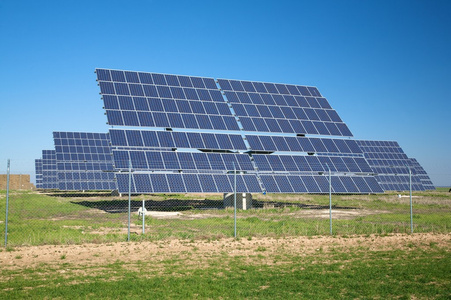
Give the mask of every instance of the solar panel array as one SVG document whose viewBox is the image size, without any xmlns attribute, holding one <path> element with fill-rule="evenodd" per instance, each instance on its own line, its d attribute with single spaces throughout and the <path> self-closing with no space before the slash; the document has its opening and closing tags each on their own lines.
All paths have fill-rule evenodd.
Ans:
<svg viewBox="0 0 451 300">
<path fill-rule="evenodd" d="M 56 154 L 55 150 L 42 150 L 42 188 L 45 189 L 58 189 L 57 169 L 56 162 Z"/>
<path fill-rule="evenodd" d="M 116 190 L 116 184 L 114 176 L 113 162 L 111 152 L 109 133 L 66 132 L 54 132 L 53 134 L 55 147 L 58 182 L 58 188 L 61 190 Z"/>
<path fill-rule="evenodd" d="M 43 153 L 43 158 L 35 162 L 38 187 L 66 190 L 109 190 L 117 188 L 120 193 L 129 192 L 129 170 L 132 170 L 132 193 L 233 192 L 234 168 L 237 180 L 237 192 L 306 193 L 329 193 L 329 171 L 331 176 L 332 193 L 379 193 L 385 190 L 405 190 L 409 166 L 413 172 L 414 190 L 434 189 L 426 172 L 416 160 L 408 158 L 396 142 L 366 141 L 351 141 L 352 133 L 316 87 L 273 83 L 224 79 L 105 69 L 95 69 L 109 125 L 129 128 L 111 128 L 108 134 L 54 132 L 55 151 Z"/>
<path fill-rule="evenodd" d="M 384 141 L 358 140 L 357 143 L 362 150 L 366 159 L 375 174 L 377 173 L 376 179 L 383 189 L 387 191 L 396 191 L 409 190 L 409 168 L 412 172 L 412 190 L 423 190 L 434 189 L 432 182 L 424 170 L 415 159 L 408 158 L 408 157 L 396 141 Z"/>
<path fill-rule="evenodd" d="M 416 174 L 416 177 L 419 178 L 420 182 L 426 190 L 435 190 L 435 187 L 432 182 L 426 171 L 424 169 L 415 158 L 410 158 L 411 165 L 413 170 L 413 173 Z"/>
<path fill-rule="evenodd" d="M 42 170 L 42 159 L 35 159 L 35 165 L 36 183 L 36 188 L 41 189 L 42 189 L 42 175 L 43 177 Z"/>
<path fill-rule="evenodd" d="M 101 69 L 97 69 L 96 73 L 109 125 L 139 127 L 147 129 L 110 129 L 113 155 L 119 191 L 123 193 L 128 191 L 128 168 L 133 169 L 132 182 L 132 191 L 139 193 L 166 192 L 232 192 L 231 171 L 235 168 L 238 173 L 238 191 L 243 192 L 325 193 L 329 191 L 326 173 L 329 169 L 334 173 L 333 191 L 337 193 L 363 193 L 382 192 L 374 178 L 367 174 L 372 171 L 355 141 L 332 138 L 312 138 L 304 135 L 353 136 L 346 125 L 315 87 L 218 79 L 217 83 L 211 78 Z"/>
</svg>

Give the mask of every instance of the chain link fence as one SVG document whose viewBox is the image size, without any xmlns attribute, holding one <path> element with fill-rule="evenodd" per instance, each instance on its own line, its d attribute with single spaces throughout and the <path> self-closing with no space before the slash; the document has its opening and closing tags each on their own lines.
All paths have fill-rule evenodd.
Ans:
<svg viewBox="0 0 451 300">
<path fill-rule="evenodd" d="M 287 194 L 257 193 L 203 194 L 189 193 L 167 194 L 119 194 L 113 191 L 81 191 L 37 190 L 21 184 L 6 191 L 5 186 L 0 187 L 0 227 L 5 235 L 5 246 L 56 244 L 102 243 L 128 240 L 203 239 L 207 240 L 234 237 L 242 238 L 329 235 L 358 235 L 429 232 L 449 233 L 451 226 L 451 194 L 444 188 L 433 191 L 414 191 L 411 198 L 408 192 L 389 192 L 371 195 L 353 194 Z"/>
</svg>

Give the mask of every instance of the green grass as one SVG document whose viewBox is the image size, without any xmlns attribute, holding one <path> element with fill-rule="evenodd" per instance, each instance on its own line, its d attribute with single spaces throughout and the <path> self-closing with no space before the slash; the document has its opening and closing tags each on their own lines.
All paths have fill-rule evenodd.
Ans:
<svg viewBox="0 0 451 300">
<path fill-rule="evenodd" d="M 293 253 L 282 250 L 272 252 L 263 247 L 258 247 L 253 255 L 233 256 L 223 252 L 203 256 L 188 252 L 184 253 L 187 257 L 183 258 L 178 254 L 167 255 L 163 260 L 153 259 L 131 263 L 119 261 L 104 265 L 86 266 L 67 264 L 63 260 L 57 265 L 42 264 L 38 267 L 19 270 L 0 270 L 0 299 L 21 299 L 25 298 L 40 299 L 140 299 L 191 299 L 195 298 L 226 299 L 393 299 L 449 299 L 451 295 L 449 288 L 451 284 L 451 256 L 448 247 L 441 248 L 436 245 L 421 248 L 413 244 L 406 250 L 394 249 L 387 251 L 371 251 L 367 249 L 353 248 L 345 249 L 333 248 L 329 251 L 320 250 L 313 254 Z"/>
<path fill-rule="evenodd" d="M 77 244 L 89 242 L 97 243 L 126 240 L 128 219 L 126 211 L 127 197 L 114 197 L 102 194 L 89 197 L 59 193 L 53 196 L 25 191 L 12 191 L 10 195 L 8 233 L 8 245 Z M 135 233 L 130 237 L 134 240 L 158 240 L 171 238 L 192 239 L 214 239 L 233 236 L 234 228 L 233 209 L 187 209 L 205 203 L 222 206 L 221 195 L 207 195 L 208 199 L 201 199 L 206 195 L 186 194 L 137 195 L 132 198 L 135 212 L 143 199 L 155 206 L 170 205 L 166 210 L 181 211 L 183 217 L 162 219 L 146 217 L 146 234 L 141 236 L 141 218 L 132 214 L 132 225 Z M 329 195 L 254 194 L 254 200 L 274 204 L 277 208 L 238 210 L 237 230 L 240 237 L 259 237 L 266 236 L 277 237 L 302 235 L 307 236 L 330 234 L 328 211 Z M 410 233 L 410 210 L 408 198 L 398 198 L 396 192 L 377 195 L 332 195 L 333 209 L 333 233 L 339 235 L 401 233 Z M 414 193 L 414 232 L 432 232 L 449 233 L 451 226 L 451 194 L 445 189 L 435 191 L 419 192 Z M 5 198 L 5 191 L 0 191 L 0 233 L 4 234 Z"/>
</svg>

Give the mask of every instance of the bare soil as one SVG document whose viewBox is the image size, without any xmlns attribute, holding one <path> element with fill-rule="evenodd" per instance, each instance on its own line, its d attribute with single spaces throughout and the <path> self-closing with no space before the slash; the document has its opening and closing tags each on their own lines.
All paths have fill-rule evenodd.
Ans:
<svg viewBox="0 0 451 300">
<path fill-rule="evenodd" d="M 232 239 L 222 239 L 213 241 L 203 240 L 171 240 L 152 242 L 125 242 L 104 244 L 54 245 L 19 247 L 12 249 L 2 249 L 0 253 L 0 268 L 13 270 L 36 267 L 43 264 L 56 266 L 66 263 L 80 266 L 99 266 L 115 262 L 135 263 L 139 261 L 152 261 L 156 263 L 175 256 L 194 258 L 198 260 L 226 253 L 230 256 L 252 256 L 262 252 L 275 255 L 281 252 L 290 254 L 307 255 L 320 251 L 326 251 L 339 250 L 345 252 L 357 249 L 364 249 L 368 251 L 387 251 L 399 249 L 406 250 L 419 247 L 428 250 L 432 245 L 443 248 L 451 248 L 451 234 L 418 233 L 410 235 L 402 234 L 395 234 L 387 236 L 380 236 L 376 235 L 366 236 L 337 237 L 323 236 L 310 237 L 272 238 Z"/>
</svg>

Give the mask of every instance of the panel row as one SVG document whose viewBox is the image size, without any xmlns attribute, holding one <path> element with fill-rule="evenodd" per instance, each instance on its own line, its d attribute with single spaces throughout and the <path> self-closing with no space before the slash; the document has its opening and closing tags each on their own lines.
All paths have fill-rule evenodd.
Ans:
<svg viewBox="0 0 451 300">
<path fill-rule="evenodd" d="M 57 161 L 96 161 L 100 162 L 105 161 L 110 161 L 112 160 L 110 150 L 108 150 L 108 153 L 104 154 L 92 154 L 88 153 L 86 154 L 82 152 L 82 153 L 77 152 L 70 150 L 65 150 L 63 149 L 61 153 L 57 153 Z"/>
<path fill-rule="evenodd" d="M 158 85 L 189 87 L 199 88 L 218 89 L 213 78 L 189 76 L 185 76 L 165 74 L 143 72 L 103 69 L 96 69 L 97 79 L 100 81 L 109 81 L 135 83 Z"/>
<path fill-rule="evenodd" d="M 329 122 L 316 121 L 285 119 L 257 118 L 259 117 L 239 117 L 240 121 L 245 131 L 267 132 L 282 133 L 308 134 L 317 135 L 353 136 L 346 124 Z"/>
<path fill-rule="evenodd" d="M 409 171 L 407 167 L 402 167 L 384 166 L 380 166 L 370 165 L 374 173 L 381 174 L 409 174 Z"/>
<path fill-rule="evenodd" d="M 222 79 L 218 79 L 218 83 L 223 91 L 239 91 L 263 93 L 276 94 L 292 95 L 315 96 L 321 97 L 321 95 L 316 87 L 300 86 L 274 83 L 262 82 L 257 82 L 245 81 Z"/>
<path fill-rule="evenodd" d="M 80 181 L 81 182 L 73 181 L 61 181 L 59 182 L 58 183 L 58 189 L 60 190 L 71 191 L 79 191 L 88 190 L 90 191 L 101 190 L 105 191 L 110 190 L 117 190 L 117 185 L 115 181 L 84 181 L 86 182 Z"/>
<path fill-rule="evenodd" d="M 379 183 L 379 184 L 383 189 L 385 191 L 409 191 L 410 189 L 410 187 L 408 183 Z M 427 189 L 421 184 L 412 184 L 412 190 L 415 191 L 423 191 Z"/>
<path fill-rule="evenodd" d="M 307 108 L 295 107 L 273 106 L 264 105 L 246 104 L 232 104 L 232 107 L 238 117 L 239 116 L 268 118 L 287 119 L 310 120 L 333 122 L 343 122 L 334 109 Z"/>
<path fill-rule="evenodd" d="M 189 101 L 191 100 L 179 100 L 160 98 L 154 98 L 134 97 L 103 95 L 104 103 L 104 108 L 108 110 L 146 111 L 155 112 L 169 112 L 190 113 L 197 114 L 220 115 L 232 115 L 229 107 L 227 103 L 223 102 Z"/>
<path fill-rule="evenodd" d="M 381 148 L 381 147 L 385 149 L 394 148 L 398 148 L 398 150 L 388 150 L 383 152 L 395 152 L 395 153 L 399 151 L 400 148 L 401 152 L 402 153 L 403 153 L 401 148 L 397 142 L 395 141 L 385 141 L 367 140 L 358 140 L 359 146 L 366 147 L 370 147 Z"/>
<path fill-rule="evenodd" d="M 131 191 L 133 193 L 210 193 L 225 193 L 234 191 L 234 175 L 191 174 L 141 174 L 133 173 Z M 241 192 L 260 193 L 262 190 L 255 175 L 236 175 L 236 191 Z M 118 189 L 120 193 L 127 193 L 129 190 L 129 175 L 118 173 L 117 176 Z"/>
<path fill-rule="evenodd" d="M 102 133 L 80 132 L 53 132 L 53 136 L 56 141 L 56 139 L 69 140 L 75 140 L 75 143 L 73 143 L 69 142 L 69 145 L 100 145 L 96 143 L 92 144 L 91 142 L 96 141 L 103 141 L 108 140 L 108 134 L 106 133 Z M 84 144 L 79 144 L 82 142 Z"/>
<path fill-rule="evenodd" d="M 351 140 L 320 138 L 294 137 L 266 136 L 245 135 L 252 150 L 257 151 L 284 151 L 297 152 L 320 153 L 338 153 L 363 154 L 355 141 Z"/>
<path fill-rule="evenodd" d="M 219 153 L 206 152 L 208 153 L 195 152 L 155 151 L 112 150 L 116 169 L 128 169 L 131 160 L 131 168 L 137 170 L 215 170 L 230 171 L 235 169 L 242 171 L 255 171 L 249 156 L 246 154 Z"/>
<path fill-rule="evenodd" d="M 301 96 L 279 95 L 275 95 L 260 93 L 232 92 L 226 91 L 224 94 L 229 102 L 230 102 L 234 105 L 243 104 L 264 105 L 272 107 L 273 106 L 287 107 L 298 108 L 309 108 L 328 109 L 332 109 L 326 98 L 318 97 L 305 97 Z"/>
<path fill-rule="evenodd" d="M 401 183 L 408 184 L 409 182 L 409 176 L 407 175 L 377 175 L 379 176 L 375 176 L 376 180 L 380 183 Z M 412 179 L 412 183 L 418 184 L 422 182 L 421 181 L 419 177 L 414 175 L 410 178 Z"/>
<path fill-rule="evenodd" d="M 180 113 L 151 112 L 133 111 L 106 110 L 106 113 L 109 125 L 125 126 L 146 127 L 178 128 L 199 129 L 227 130 L 234 131 L 239 130 L 239 127 L 234 116 L 208 115 L 200 115 Z"/>
<path fill-rule="evenodd" d="M 82 162 L 66 161 L 57 161 L 57 170 L 60 171 L 83 171 L 87 172 L 96 170 L 99 171 L 113 171 L 113 161 L 111 157 L 110 155 L 110 157 L 111 161 L 106 162 L 108 163 L 104 163 L 93 161 Z"/>
<path fill-rule="evenodd" d="M 87 181 L 94 182 L 98 182 L 102 181 L 109 182 L 114 182 L 115 177 L 113 172 L 93 171 L 85 172 L 87 171 L 80 171 L 76 172 L 58 172 L 58 179 L 59 183 L 66 181 L 70 181 L 87 182 Z"/>
<path fill-rule="evenodd" d="M 370 165 L 370 166 L 374 166 L 376 167 L 380 166 L 385 167 L 394 168 L 398 167 L 403 169 L 408 170 L 408 166 L 411 166 L 410 160 L 406 157 L 406 158 L 386 159 L 374 159 L 370 158 L 365 154 L 366 159 Z"/>
<path fill-rule="evenodd" d="M 272 193 L 329 193 L 329 178 L 326 176 L 296 176 L 290 175 L 286 176 L 282 175 L 262 175 L 261 179 L 267 192 Z M 356 176 L 352 177 L 346 176 L 331 176 L 332 192 L 335 193 L 382 193 L 383 191 L 374 178 L 375 177 L 362 177 Z"/>
<path fill-rule="evenodd" d="M 202 193 L 228 193 L 234 191 L 234 175 L 191 174 L 142 174 L 132 173 L 132 184 L 130 188 L 130 192 L 135 193 L 183 193 L 187 192 Z M 267 192 L 272 193 L 328 193 L 329 189 L 328 177 L 322 176 L 268 176 L 264 175 L 262 180 Z M 333 193 L 382 193 L 382 190 L 373 177 L 351 177 L 342 176 L 338 177 L 333 177 L 332 181 Z M 260 185 L 257 179 L 254 175 L 237 175 L 236 180 L 237 192 L 244 192 L 255 193 L 262 192 Z M 129 174 L 117 174 L 118 187 L 120 193 L 127 193 L 129 190 Z"/>
<path fill-rule="evenodd" d="M 230 150 L 248 150 L 241 135 L 233 134 L 221 134 L 190 132 L 156 131 L 125 130 L 117 129 L 110 129 L 111 141 L 113 147 L 136 147 L 159 148 L 182 148 L 205 149 Z"/>
<path fill-rule="evenodd" d="M 303 156 L 281 155 L 268 155 L 254 154 L 253 157 L 256 165 L 259 171 L 282 172 L 327 172 L 330 168 L 331 172 L 372 173 L 372 170 L 367 163 L 364 158 L 353 157 L 323 156 Z"/>
<path fill-rule="evenodd" d="M 179 99 L 196 100 L 207 101 L 224 102 L 224 98 L 219 90 L 211 89 L 185 88 L 161 86 L 157 85 L 139 84 L 131 84 L 115 82 L 106 82 L 100 81 L 99 84 L 102 95 L 134 96 L 139 97 L 153 97 L 173 99 Z"/>
<path fill-rule="evenodd" d="M 408 159 L 407 155 L 403 153 L 371 153 L 365 152 L 365 156 L 369 159 L 381 159 L 400 160 L 404 160 Z M 366 151 L 366 149 L 361 147 L 362 151 Z"/>
</svg>

